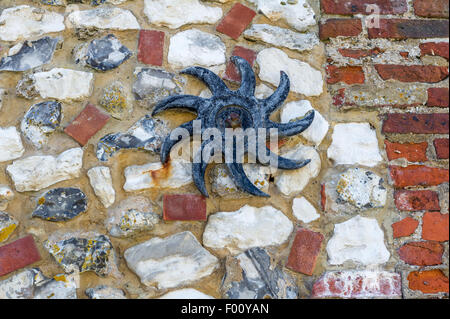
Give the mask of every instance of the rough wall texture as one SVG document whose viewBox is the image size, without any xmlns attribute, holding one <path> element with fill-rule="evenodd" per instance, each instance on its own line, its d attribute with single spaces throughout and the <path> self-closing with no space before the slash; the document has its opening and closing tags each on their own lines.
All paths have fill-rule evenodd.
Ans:
<svg viewBox="0 0 450 319">
<path fill-rule="evenodd" d="M 0 0 L 0 166 L 0 298 L 157 298 L 161 296 L 189 298 L 338 298 L 448 298 L 448 120 L 448 1 L 403 0 L 211 1 L 183 0 Z M 201 196 L 190 178 L 190 166 L 174 160 L 163 166 L 159 161 L 161 139 L 172 129 L 195 118 L 189 112 L 171 111 L 146 117 L 160 99 L 173 94 L 210 95 L 204 83 L 177 72 L 191 65 L 207 67 L 222 77 L 230 88 L 238 89 L 240 77 L 229 58 L 237 54 L 251 63 L 257 77 L 257 98 L 267 97 L 277 88 L 281 69 L 289 75 L 292 89 L 284 106 L 271 117 L 275 121 L 288 122 L 303 116 L 312 108 L 317 112 L 312 126 L 300 135 L 279 140 L 280 153 L 292 159 L 312 158 L 310 165 L 294 171 L 269 172 L 250 166 L 246 168 L 252 182 L 271 195 L 270 199 L 243 195 L 218 165 L 210 165 L 206 171 L 209 199 Z"/>
</svg>

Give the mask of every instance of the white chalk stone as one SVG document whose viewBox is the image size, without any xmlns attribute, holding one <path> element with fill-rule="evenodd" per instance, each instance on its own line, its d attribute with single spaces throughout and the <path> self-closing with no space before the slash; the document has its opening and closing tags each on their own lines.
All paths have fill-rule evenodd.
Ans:
<svg viewBox="0 0 450 319">
<path fill-rule="evenodd" d="M 73 11 L 67 16 L 67 20 L 70 24 L 67 27 L 78 28 L 96 28 L 101 29 L 124 30 L 136 30 L 140 29 L 138 21 L 131 11 L 115 7 L 100 7 L 95 9 L 80 11 Z"/>
<path fill-rule="evenodd" d="M 307 100 L 301 100 L 288 103 L 282 108 L 280 116 L 281 123 L 287 123 L 292 120 L 293 121 L 304 116 L 311 110 L 315 111 L 315 116 L 313 121 L 310 126 L 303 132 L 301 134 L 304 138 L 313 143 L 317 146 L 321 144 L 329 129 L 329 124 L 322 115 L 316 110 L 312 107 L 311 103 Z"/>
<path fill-rule="evenodd" d="M 209 275 L 219 266 L 218 259 L 201 246 L 201 245 L 191 232 L 186 231 L 164 238 L 160 238 L 156 237 L 137 245 L 127 249 L 124 254 L 128 267 L 138 275 L 144 285 L 149 286 L 156 285 L 158 289 L 167 289 L 189 284 Z"/>
<path fill-rule="evenodd" d="M 375 130 L 370 127 L 369 123 L 346 123 L 335 125 L 332 137 L 332 142 L 327 151 L 328 157 L 333 160 L 335 165 L 361 165 L 371 167 L 375 166 L 383 160 L 380 154 L 377 137 Z"/>
<path fill-rule="evenodd" d="M 218 7 L 208 6 L 203 4 L 197 0 L 145 0 L 144 5 L 144 13 L 147 17 L 150 23 L 159 26 L 164 26 L 175 29 L 187 24 L 200 24 L 205 23 L 210 24 L 214 24 L 219 21 L 222 16 L 222 9 Z"/>
<path fill-rule="evenodd" d="M 209 295 L 203 293 L 195 289 L 189 288 L 184 288 L 186 289 L 181 289 L 173 291 L 170 292 L 158 298 L 159 299 L 210 299 L 215 299 L 215 298 Z"/>
<path fill-rule="evenodd" d="M 0 162 L 10 161 L 18 158 L 22 156 L 25 151 L 21 140 L 20 135 L 16 128 L 11 126 L 4 128 L 0 127 Z"/>
<path fill-rule="evenodd" d="M 61 100 L 78 100 L 87 98 L 91 95 L 94 77 L 93 73 L 61 68 L 54 68 L 47 72 L 39 72 L 32 75 L 32 76 L 35 81 L 34 86 L 42 98 L 53 98 Z"/>
<path fill-rule="evenodd" d="M 289 58 L 287 54 L 279 49 L 275 48 L 268 48 L 259 52 L 256 61 L 260 67 L 259 76 L 262 81 L 266 81 L 276 86 L 279 86 L 280 76 L 280 71 L 284 71 L 289 77 L 291 85 L 291 91 L 308 96 L 319 96 L 323 91 L 323 82 L 322 75 L 320 71 L 312 67 L 307 63 L 294 59 Z"/>
<path fill-rule="evenodd" d="M 299 197 L 301 198 L 294 198 L 292 208 L 294 217 L 305 223 L 308 223 L 318 219 L 320 216 L 317 212 L 315 208 L 308 200 L 303 197 Z"/>
<path fill-rule="evenodd" d="M 275 46 L 282 47 L 301 52 L 303 51 L 310 50 L 320 43 L 320 42 L 316 34 L 312 32 L 308 33 L 299 33 L 283 28 L 266 24 L 252 24 L 251 27 L 244 31 L 243 35 L 245 39 L 253 41 L 259 41 L 270 44 Z"/>
<path fill-rule="evenodd" d="M 362 217 L 358 215 L 342 223 L 336 224 L 334 229 L 334 233 L 332 237 L 328 242 L 327 247 L 327 251 L 329 259 L 329 263 L 333 265 L 340 265 L 349 260 L 366 265 L 372 265 L 383 264 L 389 260 L 390 254 L 385 245 L 384 240 L 384 234 L 379 225 L 376 219 Z"/>
<path fill-rule="evenodd" d="M 101 201 L 105 208 L 107 208 L 113 204 L 115 200 L 115 191 L 113 187 L 111 174 L 109 167 L 100 166 L 99 167 L 95 167 L 88 170 L 87 174 L 89 178 L 91 186 L 92 186 L 96 195 Z"/>
<path fill-rule="evenodd" d="M 127 299 L 123 291 L 120 289 L 104 285 L 100 285 L 93 288 L 90 288 L 86 289 L 86 295 L 91 299 Z"/>
<path fill-rule="evenodd" d="M 220 65 L 225 63 L 226 59 L 225 55 L 226 51 L 226 47 L 219 37 L 212 34 L 201 31 L 197 29 L 189 29 L 191 30 L 182 31 L 171 37 L 170 42 L 168 56 L 168 61 L 170 65 L 176 68 L 183 68 L 196 65 L 199 66 L 207 67 Z"/>
<path fill-rule="evenodd" d="M 258 85 L 257 84 L 255 91 L 255 97 L 259 99 L 264 99 L 268 97 L 273 94 L 274 90 L 268 86 L 262 83 Z"/>
<path fill-rule="evenodd" d="M 81 172 L 82 165 L 83 151 L 81 148 L 72 148 L 56 156 L 47 155 L 45 156 L 32 156 L 22 159 L 14 161 L 12 164 L 7 166 L 6 170 L 12 179 L 14 183 L 16 190 L 20 192 L 31 191 L 37 191 L 57 183 L 61 181 L 79 177 Z"/>
<path fill-rule="evenodd" d="M 14 193 L 10 187 L 6 185 L 1 185 L 0 183 L 0 211 L 3 210 L 5 210 L 8 206 L 9 201 L 11 201 L 14 197 Z"/>
<path fill-rule="evenodd" d="M 65 29 L 64 22 L 64 16 L 60 14 L 42 9 L 26 5 L 21 5 L 14 7 L 6 8 L 1 12 L 0 19 L 0 40 L 5 41 L 12 41 L 23 40 L 42 35 L 47 33 L 63 31 Z"/>
<path fill-rule="evenodd" d="M 313 178 L 317 177 L 321 169 L 321 161 L 318 152 L 312 147 L 299 144 L 296 148 L 283 152 L 280 156 L 290 159 L 298 161 L 309 159 L 312 161 L 302 168 L 293 170 L 277 170 L 274 181 L 276 186 L 283 195 L 290 196 L 297 194 L 303 190 Z"/>
<path fill-rule="evenodd" d="M 282 244 L 287 240 L 293 229 L 293 223 L 280 211 L 271 206 L 267 206 L 258 208 L 246 205 L 234 212 L 220 212 L 210 215 L 203 236 L 203 244 L 207 247 L 218 250 L 225 249 L 232 254 L 237 254 L 247 249 L 254 247 L 277 246 Z"/>
</svg>

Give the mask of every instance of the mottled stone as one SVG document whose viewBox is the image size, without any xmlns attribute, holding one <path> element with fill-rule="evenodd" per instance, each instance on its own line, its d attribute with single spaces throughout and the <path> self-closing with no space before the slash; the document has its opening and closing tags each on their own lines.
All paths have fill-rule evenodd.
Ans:
<svg viewBox="0 0 450 319">
<path fill-rule="evenodd" d="M 205 23 L 214 24 L 222 17 L 222 8 L 204 5 L 198 0 L 144 0 L 144 13 L 151 24 L 159 26 L 165 26 L 174 29 L 180 28 L 182 26 L 188 24 L 201 24 Z"/>
<path fill-rule="evenodd" d="M 74 49 L 74 57 L 75 63 L 82 65 L 87 65 L 99 71 L 107 71 L 118 67 L 132 56 L 132 52 L 126 47 L 112 34 L 109 34 L 102 38 L 93 40 L 89 43 L 82 44 Z"/>
<path fill-rule="evenodd" d="M 185 79 L 178 75 L 158 69 L 149 68 L 137 69 L 135 72 L 137 79 L 133 86 L 133 92 L 137 101 L 138 100 L 144 107 L 151 108 L 156 103 L 166 97 L 183 93 L 184 87 L 186 83 Z"/>
<path fill-rule="evenodd" d="M 8 206 L 9 201 L 11 201 L 14 197 L 15 196 L 14 193 L 10 187 L 6 185 L 1 185 L 0 183 L 0 210 L 5 210 Z"/>
<path fill-rule="evenodd" d="M 133 107 L 130 95 L 128 94 L 123 85 L 120 81 L 115 81 L 110 85 L 104 88 L 102 96 L 98 104 L 103 107 L 113 117 L 120 120 L 128 118 L 128 117 L 133 110 Z"/>
<path fill-rule="evenodd" d="M 88 177 L 89 177 L 90 183 L 96 195 L 100 200 L 105 208 L 107 208 L 113 204 L 115 200 L 115 191 L 113 187 L 112 179 L 109 167 L 99 166 L 89 169 L 87 173 Z"/>
<path fill-rule="evenodd" d="M 274 261 L 264 248 L 255 247 L 244 252 L 235 257 L 227 257 L 225 265 L 226 271 L 221 287 L 224 297 L 231 299 L 297 299 L 298 289 L 293 278 L 283 271 L 282 267 Z"/>
<path fill-rule="evenodd" d="M 82 165 L 83 150 L 80 148 L 72 148 L 56 156 L 47 155 L 45 156 L 32 156 L 22 159 L 14 161 L 12 164 L 7 166 L 6 171 L 10 176 L 14 183 L 16 190 L 20 192 L 31 191 L 37 191 L 64 180 L 80 177 Z"/>
<path fill-rule="evenodd" d="M 48 37 L 45 37 L 35 41 L 28 41 L 18 44 L 10 49 L 18 52 L 1 59 L 0 64 L 0 71 L 13 71 L 17 72 L 22 71 L 26 71 L 45 64 L 49 63 L 53 57 L 54 52 L 60 39 Z"/>
<path fill-rule="evenodd" d="M 378 143 L 378 141 L 375 130 L 371 128 L 369 123 L 344 123 L 335 125 L 332 137 L 332 142 L 327 151 L 328 157 L 333 160 L 335 165 L 353 165 L 357 164 L 372 167 L 376 165 L 383 160 L 380 154 Z"/>
<path fill-rule="evenodd" d="M 219 266 L 218 259 L 205 250 L 191 232 L 186 231 L 164 238 L 155 237 L 145 242 L 127 249 L 124 254 L 128 267 L 139 276 L 142 283 L 147 286 L 151 286 L 156 285 L 158 289 L 167 289 L 189 284 L 209 275 Z"/>
<path fill-rule="evenodd" d="M 11 126 L 6 128 L 0 127 L 0 162 L 10 161 L 18 158 L 22 156 L 25 151 L 21 140 L 20 135 L 15 127 Z"/>
<path fill-rule="evenodd" d="M 155 207 L 147 197 L 135 196 L 137 197 L 129 197 L 122 201 L 114 207 L 108 209 L 108 216 L 104 223 L 111 236 L 116 237 L 130 237 L 138 234 L 144 231 L 149 231 L 153 229 L 156 224 L 160 222 L 160 218 L 156 211 Z"/>
<path fill-rule="evenodd" d="M 22 39 L 27 39 L 45 34 L 45 33 L 58 32 L 65 30 L 64 19 L 64 15 L 42 9 L 26 5 L 22 5 L 14 7 L 6 8 L 1 12 L 0 19 L 0 40 L 5 41 L 16 41 Z"/>
<path fill-rule="evenodd" d="M 376 265 L 385 263 L 389 260 L 390 254 L 385 245 L 384 240 L 384 233 L 381 229 L 376 219 L 363 217 L 358 215 L 342 223 L 335 224 L 334 233 L 327 245 L 328 261 L 331 265 L 340 265 L 347 261 L 352 261 L 366 265 Z"/>
<path fill-rule="evenodd" d="M 31 144 L 38 149 L 47 144 L 49 136 L 59 128 L 62 117 L 61 108 L 61 103 L 54 101 L 46 101 L 32 105 L 25 115 L 21 123 L 21 130 L 24 135 Z"/>
<path fill-rule="evenodd" d="M 221 65 L 226 62 L 226 56 L 225 58 L 226 49 L 225 45 L 218 36 L 195 29 L 189 29 L 191 30 L 182 31 L 171 37 L 170 42 L 168 56 L 168 61 L 171 66 L 175 68 L 183 68 L 197 65 L 207 67 Z"/>
<path fill-rule="evenodd" d="M 185 288 L 183 289 L 175 290 L 168 293 L 158 298 L 159 299 L 187 299 L 191 300 L 206 299 L 216 299 L 211 296 L 203 293 L 195 289 L 189 288 Z"/>
<path fill-rule="evenodd" d="M 70 23 L 72 28 L 89 29 L 101 29 L 124 30 L 135 30 L 140 29 L 138 21 L 131 11 L 111 6 L 112 7 L 102 7 L 89 10 L 71 12 L 67 17 L 67 21 Z"/>
<path fill-rule="evenodd" d="M 95 287 L 86 289 L 85 294 L 91 299 L 127 299 L 124 293 L 121 289 L 111 287 L 104 285 L 100 285 Z"/>
<path fill-rule="evenodd" d="M 262 42 L 279 47 L 282 47 L 301 52 L 304 51 L 311 50 L 320 43 L 319 39 L 315 33 L 299 33 L 283 28 L 266 24 L 252 24 L 253 25 L 243 33 L 244 38 L 251 41 L 257 41 Z"/>
<path fill-rule="evenodd" d="M 16 219 L 7 213 L 2 211 L 0 211 L 0 243 L 6 241 L 13 232 L 17 227 L 19 223 Z"/>
<path fill-rule="evenodd" d="M 281 155 L 286 158 L 298 161 L 309 159 L 312 161 L 302 168 L 293 170 L 285 170 L 279 169 L 275 174 L 274 183 L 282 194 L 286 196 L 292 196 L 301 192 L 308 184 L 310 180 L 318 176 L 321 168 L 321 161 L 318 152 L 312 147 L 299 144 L 295 149 L 288 149 L 285 151 L 281 152 Z"/>
<path fill-rule="evenodd" d="M 109 238 L 107 236 L 91 232 L 88 233 L 78 232 L 72 233 L 55 233 L 51 235 L 47 241 L 45 241 L 44 246 L 55 259 L 58 264 L 63 268 L 66 273 L 92 271 L 101 276 L 111 275 L 117 278 L 121 276 L 118 272 L 116 263 L 114 250 Z"/>
<path fill-rule="evenodd" d="M 320 218 L 320 214 L 318 214 L 316 209 L 315 208 L 306 198 L 302 197 L 298 198 L 294 198 L 292 206 L 292 209 L 294 217 L 304 223 L 309 223 Z"/>
<path fill-rule="evenodd" d="M 215 250 L 221 250 L 223 249 L 232 254 L 237 254 L 247 249 L 255 247 L 277 246 L 283 244 L 287 240 L 293 229 L 293 223 L 280 211 L 271 206 L 267 206 L 258 208 L 246 205 L 234 212 L 220 212 L 210 215 L 203 236 L 203 243 L 205 246 Z"/>
<path fill-rule="evenodd" d="M 87 210 L 87 197 L 79 188 L 56 188 L 47 192 L 37 199 L 38 204 L 32 214 L 33 217 L 38 217 L 50 221 L 66 221 L 74 218 Z"/>
<path fill-rule="evenodd" d="M 225 165 L 216 165 L 210 171 L 210 178 L 212 190 L 213 192 L 222 197 L 245 197 L 252 196 L 247 193 L 243 192 L 238 189 L 229 175 L 227 169 Z M 268 192 L 269 188 L 270 168 L 256 164 L 242 164 L 246 175 L 253 184 L 261 190 L 266 193 Z"/>
<path fill-rule="evenodd" d="M 35 288 L 33 299 L 77 299 L 77 285 L 76 274 L 73 275 L 59 274 L 50 279 L 46 279 Z"/>
<path fill-rule="evenodd" d="M 40 282 L 44 280 L 45 278 L 39 269 L 35 268 L 31 268 L 20 272 L 4 280 L 0 281 L 0 299 L 30 299 L 33 297 L 35 286 Z"/>
<path fill-rule="evenodd" d="M 312 67 L 307 63 L 294 59 L 289 58 L 287 54 L 279 49 L 275 48 L 267 48 L 258 53 L 257 60 L 260 69 L 259 74 L 260 79 L 268 82 L 276 86 L 279 86 L 280 76 L 280 71 L 284 71 L 289 76 L 291 87 L 291 91 L 308 96 L 319 96 L 323 91 L 323 82 L 322 75 L 320 71 Z"/>
<path fill-rule="evenodd" d="M 117 152 L 118 152 L 122 149 L 140 149 L 155 153 L 159 153 L 163 141 L 170 131 L 165 122 L 161 120 L 152 118 L 148 114 L 132 126 L 126 133 L 113 133 L 102 137 L 97 145 L 97 158 L 102 161 L 106 161 Z"/>
</svg>

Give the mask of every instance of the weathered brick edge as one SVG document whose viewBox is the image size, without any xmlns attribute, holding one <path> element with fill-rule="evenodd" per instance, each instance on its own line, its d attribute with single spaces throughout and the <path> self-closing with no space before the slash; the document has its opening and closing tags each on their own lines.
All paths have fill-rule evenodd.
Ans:
<svg viewBox="0 0 450 319">
<path fill-rule="evenodd" d="M 449 180 L 449 99 L 448 68 L 449 4 L 447 0 L 347 0 L 321 0 L 320 39 L 325 42 L 328 61 L 326 68 L 328 88 L 333 97 L 333 105 L 337 110 L 356 109 L 362 112 L 376 110 L 379 114 L 379 123 L 384 140 L 388 173 L 386 178 L 393 187 L 393 195 L 387 207 L 395 207 L 398 217 L 393 221 L 391 234 L 395 249 L 397 264 L 394 270 L 402 275 L 402 298 L 431 298 L 449 296 L 448 266 L 449 216 L 448 212 Z M 380 10 L 380 28 L 368 28 L 367 20 L 371 12 L 367 10 L 367 6 L 376 4 Z M 382 58 L 386 50 L 396 62 Z M 419 54 L 410 55 L 411 51 Z"/>
</svg>

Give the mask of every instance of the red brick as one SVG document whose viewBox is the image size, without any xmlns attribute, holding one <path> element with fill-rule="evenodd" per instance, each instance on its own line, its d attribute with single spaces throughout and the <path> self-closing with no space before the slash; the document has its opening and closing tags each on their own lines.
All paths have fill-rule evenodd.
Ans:
<svg viewBox="0 0 450 319">
<path fill-rule="evenodd" d="M 345 98 L 345 88 L 342 88 L 338 90 L 337 94 L 333 96 L 333 105 L 338 106 L 342 106 L 344 104 Z"/>
<path fill-rule="evenodd" d="M 407 59 L 409 56 L 409 52 L 405 51 L 399 52 L 399 54 L 405 59 Z"/>
<path fill-rule="evenodd" d="M 337 67 L 330 64 L 327 68 L 327 73 L 328 77 L 327 79 L 327 83 L 334 84 L 339 82 L 343 82 L 349 84 L 362 84 L 365 82 L 365 78 L 363 69 L 359 66 L 351 66 Z"/>
<path fill-rule="evenodd" d="M 426 240 L 430 240 L 443 242 L 449 240 L 449 214 L 442 214 L 438 212 L 428 212 L 423 215 L 422 234 L 422 238 Z"/>
<path fill-rule="evenodd" d="M 158 66 L 162 66 L 163 62 L 164 40 L 165 33 L 161 31 L 151 30 L 140 30 L 139 34 L 138 55 L 138 60 L 143 63 Z"/>
<path fill-rule="evenodd" d="M 417 82 L 434 83 L 439 82 L 443 80 L 448 77 L 449 72 L 447 67 L 440 66 L 426 65 L 412 65 L 408 66 L 402 65 L 375 65 L 375 68 L 383 80 L 387 80 L 391 79 L 396 80 L 403 82 Z"/>
<path fill-rule="evenodd" d="M 449 173 L 448 169 L 438 168 L 416 165 L 404 167 L 396 166 L 391 166 L 389 167 L 391 179 L 392 179 L 396 188 L 402 188 L 410 186 L 434 186 L 439 185 L 443 183 L 448 182 L 449 178 Z"/>
<path fill-rule="evenodd" d="M 390 141 L 386 140 L 385 141 L 386 152 L 389 160 L 393 160 L 401 158 L 405 158 L 407 160 L 411 162 L 422 162 L 427 160 L 426 152 L 427 150 L 428 144 L 427 142 L 417 143 L 404 143 L 406 144 L 389 142 Z"/>
<path fill-rule="evenodd" d="M 427 20 L 405 19 L 379 19 L 379 28 L 369 28 L 368 31 L 369 38 L 383 38 L 402 39 L 413 38 L 417 39 L 426 38 L 445 38 L 449 36 L 449 30 L 448 21 L 444 20 Z"/>
<path fill-rule="evenodd" d="M 399 257 L 406 263 L 411 265 L 426 266 L 438 265 L 442 263 L 442 257 L 444 250 L 443 245 L 435 242 L 427 241 L 429 242 L 413 242 L 407 243 L 401 247 L 398 251 Z"/>
<path fill-rule="evenodd" d="M 89 102 L 87 105 L 81 112 L 72 122 L 70 125 L 65 128 L 64 132 L 73 138 L 82 145 L 84 146 L 92 136 L 96 134 L 107 122 L 110 118 L 110 116 L 104 113 L 91 104 Z"/>
<path fill-rule="evenodd" d="M 364 270 L 360 271 L 334 271 L 326 273 L 315 282 L 312 291 L 312 298 L 365 298 L 398 298 L 402 296 L 401 287 L 401 278 L 400 274 L 381 271 L 373 271 Z"/>
<path fill-rule="evenodd" d="M 227 35 L 234 39 L 237 39 L 250 23 L 256 14 L 256 12 L 249 8 L 239 3 L 236 3 L 216 28 L 217 31 Z"/>
<path fill-rule="evenodd" d="M 324 240 L 324 236 L 322 234 L 305 229 L 299 229 L 296 234 L 290 253 L 286 267 L 298 272 L 309 275 L 312 275 L 316 264 L 317 258 L 320 252 L 322 241 Z"/>
<path fill-rule="evenodd" d="M 369 49 L 371 50 L 353 49 L 344 49 L 340 48 L 342 49 L 338 49 L 339 52 L 342 56 L 352 58 L 358 59 L 364 57 L 375 56 L 383 52 L 385 52 L 379 48 Z"/>
<path fill-rule="evenodd" d="M 181 194 L 179 195 L 163 195 L 163 214 L 164 220 L 173 221 L 206 221 L 206 198 L 200 195 L 188 194 Z"/>
<path fill-rule="evenodd" d="M 413 290 L 418 290 L 424 293 L 430 293 L 449 292 L 449 280 L 440 269 L 434 269 L 436 270 L 420 271 L 415 271 L 410 273 L 407 278 L 409 282 L 409 288 Z"/>
<path fill-rule="evenodd" d="M 422 57 L 426 55 L 439 56 L 445 58 L 449 61 L 449 43 L 447 42 L 428 42 L 424 43 L 421 43 L 419 46 L 421 51 L 421 55 Z"/>
<path fill-rule="evenodd" d="M 362 31 L 362 25 L 360 19 L 329 19 L 324 23 L 319 25 L 319 29 L 320 39 L 323 40 L 340 36 L 344 36 L 349 37 L 358 36 Z"/>
<path fill-rule="evenodd" d="M 239 46 L 237 46 L 233 49 L 232 56 L 238 56 L 244 58 L 253 67 L 257 55 L 255 51 Z M 241 77 L 239 72 L 235 65 L 230 61 L 227 65 L 224 78 L 231 81 L 235 82 L 239 82 L 241 81 Z"/>
<path fill-rule="evenodd" d="M 326 204 L 326 186 L 325 184 L 321 184 L 321 206 L 323 211 L 325 210 Z"/>
<path fill-rule="evenodd" d="M 441 139 L 435 139 L 433 142 L 435 148 L 436 154 L 438 159 L 449 159 L 449 139 L 443 138 Z"/>
<path fill-rule="evenodd" d="M 401 14 L 407 12 L 407 1 L 405 0 L 338 0 L 321 0 L 321 7 L 324 13 L 331 14 L 345 15 L 362 14 L 372 14 L 373 12 L 367 8 L 367 5 L 373 4 L 378 6 L 380 14 Z"/>
<path fill-rule="evenodd" d="M 449 0 L 414 0 L 414 10 L 416 15 L 419 16 L 433 18 L 449 18 Z"/>
<path fill-rule="evenodd" d="M 405 190 L 398 190 L 394 192 L 395 203 L 396 207 L 400 210 L 405 211 L 420 211 L 424 210 L 433 211 L 440 211 L 440 207 L 438 194 L 436 192 L 428 190 L 413 191 Z"/>
<path fill-rule="evenodd" d="M 392 224 L 393 232 L 393 238 L 407 237 L 413 234 L 417 228 L 420 222 L 410 217 L 407 217 L 402 220 L 398 222 Z"/>
<path fill-rule="evenodd" d="M 405 134 L 409 133 L 422 134 L 449 134 L 449 115 L 444 113 L 425 114 L 407 113 L 392 113 L 387 115 L 387 119 L 383 122 L 382 133 L 394 133 Z"/>
<path fill-rule="evenodd" d="M 428 106 L 437 107 L 449 107 L 449 89 L 447 88 L 428 88 L 428 99 L 427 104 Z"/>
<path fill-rule="evenodd" d="M 9 273 L 27 266 L 40 260 L 41 258 L 32 235 L 27 236 L 22 238 L 8 244 L 0 247 L 0 277 Z"/>
</svg>

